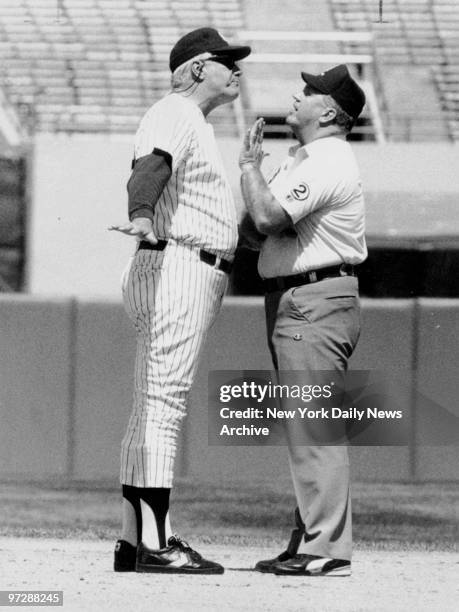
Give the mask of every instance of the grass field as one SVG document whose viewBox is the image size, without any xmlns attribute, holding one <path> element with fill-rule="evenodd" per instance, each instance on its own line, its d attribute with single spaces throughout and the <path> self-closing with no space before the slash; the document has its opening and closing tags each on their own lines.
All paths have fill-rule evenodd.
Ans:
<svg viewBox="0 0 459 612">
<path fill-rule="evenodd" d="M 356 548 L 371 550 L 430 550 L 459 551 L 459 487 L 455 484 L 377 484 L 367 483 L 353 485 L 354 540 Z M 171 518 L 173 529 L 194 542 L 260 546 L 284 544 L 292 527 L 292 510 L 295 504 L 288 482 L 278 485 L 261 483 L 254 487 L 235 483 L 218 486 L 177 481 L 173 494 Z M 44 483 L 15 483 L 3 482 L 0 491 L 0 505 L 1 513 L 0 536 L 67 538 L 114 540 L 118 537 L 121 521 L 119 488 L 113 483 L 48 482 Z"/>
</svg>

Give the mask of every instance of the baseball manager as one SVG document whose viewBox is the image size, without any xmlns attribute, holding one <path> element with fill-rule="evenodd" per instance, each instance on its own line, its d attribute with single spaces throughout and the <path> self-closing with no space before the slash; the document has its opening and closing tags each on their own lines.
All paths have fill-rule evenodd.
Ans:
<svg viewBox="0 0 459 612">
<path fill-rule="evenodd" d="M 123 525 L 121 538 L 115 548 L 114 571 L 162 572 L 166 573 L 217 574 L 224 572 L 222 565 L 203 558 L 171 530 L 169 518 L 169 500 L 173 479 L 178 433 L 186 412 L 189 393 L 204 340 L 220 308 L 238 239 L 237 217 L 232 195 L 211 126 L 205 118 L 214 108 L 237 99 L 241 72 L 236 62 L 249 55 L 250 47 L 229 45 L 214 28 L 201 28 L 184 35 L 171 50 L 172 91 L 150 108 L 142 119 L 136 135 L 133 168 L 128 184 L 129 223 L 109 228 L 136 237 L 140 242 L 124 276 L 122 286 L 125 308 L 137 331 L 137 345 L 133 411 L 121 447 L 121 479 L 123 494 Z"/>
<path fill-rule="evenodd" d="M 243 224 L 253 236 L 255 231 L 266 238 L 262 244 L 258 267 L 265 286 L 265 301 L 268 341 L 275 368 L 281 371 L 326 371 L 339 376 L 346 370 L 348 361 L 356 345 L 360 330 L 358 283 L 353 268 L 367 257 L 364 233 L 364 204 L 359 171 L 352 151 L 345 139 L 366 103 L 363 91 L 350 75 L 346 66 L 339 65 L 319 75 L 302 73 L 304 88 L 293 96 L 293 107 L 285 119 L 299 142 L 267 183 L 260 170 L 262 157 L 263 120 L 258 120 L 246 136 L 240 158 L 243 196 L 250 216 Z M 349 491 L 349 464 L 346 446 L 298 445 L 293 425 L 285 424 L 291 471 L 297 501 L 296 526 L 287 549 L 275 558 L 258 562 L 255 570 L 290 575 L 349 575 L 351 570 L 351 503 Z"/>
</svg>

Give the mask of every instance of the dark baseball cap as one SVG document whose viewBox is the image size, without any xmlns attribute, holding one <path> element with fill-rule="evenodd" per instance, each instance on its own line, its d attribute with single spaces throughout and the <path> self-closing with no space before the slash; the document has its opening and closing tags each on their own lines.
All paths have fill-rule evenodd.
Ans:
<svg viewBox="0 0 459 612">
<path fill-rule="evenodd" d="M 311 87 L 321 93 L 330 95 L 341 107 L 341 108 L 356 120 L 362 111 L 365 104 L 365 95 L 362 89 L 351 76 L 347 67 L 343 64 L 332 68 L 318 75 L 313 75 L 302 71 L 301 75 L 304 81 Z"/>
<path fill-rule="evenodd" d="M 171 51 L 169 64 L 171 72 L 174 72 L 177 67 L 196 56 L 202 53 L 208 52 L 216 55 L 232 57 L 235 61 L 240 60 L 246 57 L 250 54 L 251 50 L 250 46 L 232 46 L 228 44 L 214 28 L 204 27 L 192 31 L 180 38 Z"/>
</svg>

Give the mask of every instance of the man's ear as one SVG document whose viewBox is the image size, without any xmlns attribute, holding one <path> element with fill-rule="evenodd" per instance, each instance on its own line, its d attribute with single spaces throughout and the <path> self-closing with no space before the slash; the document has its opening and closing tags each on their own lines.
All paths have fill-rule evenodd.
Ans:
<svg viewBox="0 0 459 612">
<path fill-rule="evenodd" d="M 337 113 L 336 109 L 330 106 L 325 108 L 320 117 L 319 120 L 320 125 L 324 126 L 324 127 L 331 124 L 335 121 Z"/>
<path fill-rule="evenodd" d="M 205 66 L 205 62 L 202 60 L 196 60 L 192 62 L 191 70 L 193 79 L 197 82 L 202 82 L 203 80 L 202 72 L 203 72 Z"/>
</svg>

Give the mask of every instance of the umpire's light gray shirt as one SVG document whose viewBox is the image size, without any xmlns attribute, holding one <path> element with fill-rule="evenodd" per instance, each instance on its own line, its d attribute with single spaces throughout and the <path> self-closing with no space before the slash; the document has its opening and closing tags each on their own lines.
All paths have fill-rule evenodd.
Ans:
<svg viewBox="0 0 459 612">
<path fill-rule="evenodd" d="M 296 236 L 286 232 L 273 236 L 268 236 L 263 245 L 260 255 L 258 267 L 260 275 L 264 278 L 291 275 L 343 263 L 358 264 L 365 260 L 367 253 L 364 231 L 364 201 L 359 170 L 351 146 L 345 140 L 335 137 L 326 137 L 314 141 L 306 145 L 293 147 L 284 163 L 274 172 L 268 182 L 273 194 L 295 224 Z"/>
</svg>

